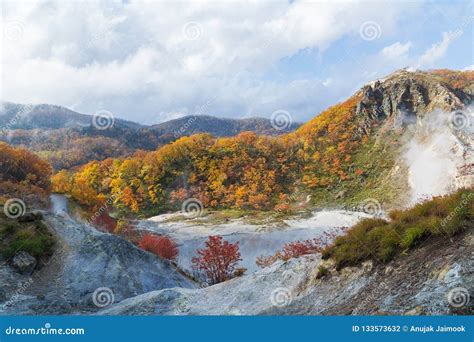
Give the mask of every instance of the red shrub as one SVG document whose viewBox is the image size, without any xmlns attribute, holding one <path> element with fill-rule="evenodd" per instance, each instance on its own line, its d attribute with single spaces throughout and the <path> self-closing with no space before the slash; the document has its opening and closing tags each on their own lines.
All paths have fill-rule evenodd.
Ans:
<svg viewBox="0 0 474 342">
<path fill-rule="evenodd" d="M 283 258 L 282 257 L 281 252 L 277 252 L 273 255 L 269 256 L 263 256 L 263 255 L 256 258 L 256 265 L 262 268 L 264 268 L 270 266 L 278 260 Z"/>
<path fill-rule="evenodd" d="M 277 251 L 274 255 L 257 257 L 256 262 L 257 266 L 264 268 L 269 266 L 278 260 L 288 260 L 292 258 L 296 258 L 304 255 L 317 253 L 321 252 L 323 248 L 327 246 L 339 235 L 346 231 L 346 227 L 340 228 L 331 232 L 324 232 L 320 237 L 302 241 L 300 240 L 288 243 L 284 245 L 282 251 Z"/>
<path fill-rule="evenodd" d="M 240 258 L 240 255 L 238 243 L 232 244 L 225 240 L 220 236 L 209 236 L 206 242 L 206 248 L 202 250 L 197 250 L 198 256 L 192 259 L 193 267 L 198 270 L 204 272 L 205 275 L 209 284 L 214 284 L 222 282 L 232 278 L 234 275 L 234 271 Z"/>
<path fill-rule="evenodd" d="M 165 236 L 158 236 L 148 233 L 144 235 L 139 244 L 139 247 L 145 250 L 155 254 L 163 259 L 175 261 L 178 255 L 178 248 L 173 240 Z"/>
<path fill-rule="evenodd" d="M 316 253 L 321 251 L 321 242 L 316 239 L 312 239 L 314 240 L 296 241 L 285 244 L 283 248 L 282 259 L 286 260 L 308 254 Z"/>
</svg>

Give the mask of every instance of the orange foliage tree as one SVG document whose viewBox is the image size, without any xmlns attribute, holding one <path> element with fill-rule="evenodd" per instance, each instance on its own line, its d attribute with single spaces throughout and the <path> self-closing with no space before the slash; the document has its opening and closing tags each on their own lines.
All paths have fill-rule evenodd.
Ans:
<svg viewBox="0 0 474 342">
<path fill-rule="evenodd" d="M 48 163 L 29 151 L 22 148 L 15 148 L 3 142 L 0 142 L 0 198 L 17 197 L 31 197 L 31 199 L 39 203 L 46 204 L 47 197 L 51 189 L 50 177 L 52 173 L 52 168 Z"/>
<path fill-rule="evenodd" d="M 69 192 L 80 202 L 94 206 L 104 200 L 101 196 L 113 196 L 115 209 L 130 214 L 156 214 L 179 207 L 184 200 L 191 197 L 199 199 L 205 207 L 246 209 L 288 211 L 294 203 L 294 198 L 282 201 L 282 194 L 287 195 L 300 191 L 308 194 L 323 188 L 329 191 L 345 182 L 362 175 L 361 165 L 355 164 L 353 156 L 366 141 L 366 131 L 360 132 L 360 119 L 354 114 L 361 95 L 356 95 L 348 100 L 332 107 L 294 132 L 286 135 L 277 137 L 259 136 L 252 132 L 243 132 L 234 137 L 214 138 L 208 134 L 199 134 L 181 138 L 152 152 L 141 152 L 133 157 L 88 163 L 76 172 L 71 179 L 71 189 L 77 188 L 82 190 Z M 63 179 L 58 175 L 58 182 Z"/>
</svg>

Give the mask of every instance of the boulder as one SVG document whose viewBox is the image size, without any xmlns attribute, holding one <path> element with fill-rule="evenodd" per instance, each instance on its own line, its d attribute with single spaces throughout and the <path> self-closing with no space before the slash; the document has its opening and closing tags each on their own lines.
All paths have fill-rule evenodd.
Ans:
<svg viewBox="0 0 474 342">
<path fill-rule="evenodd" d="M 32 256 L 28 253 L 23 251 L 21 251 L 14 256 L 12 260 L 12 266 L 19 272 L 23 274 L 32 273 L 32 272 L 35 268 L 37 264 L 37 262 L 36 258 Z"/>
<path fill-rule="evenodd" d="M 39 221 L 43 219 L 43 215 L 39 212 L 28 212 L 18 218 L 18 221 L 22 223 L 31 222 L 35 222 Z"/>
</svg>

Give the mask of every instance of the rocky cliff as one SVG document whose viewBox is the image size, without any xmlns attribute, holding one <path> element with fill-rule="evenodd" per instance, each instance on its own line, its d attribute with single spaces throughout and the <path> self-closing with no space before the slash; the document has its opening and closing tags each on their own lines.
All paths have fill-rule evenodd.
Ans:
<svg viewBox="0 0 474 342">
<path fill-rule="evenodd" d="M 177 287 L 186 288 L 193 288 L 197 285 L 182 273 L 173 265 L 165 262 L 155 256 L 136 247 L 129 242 L 114 235 L 99 232 L 90 226 L 76 222 L 68 217 L 49 214 L 45 214 L 45 221 L 59 241 L 54 254 L 42 268 L 31 276 L 17 274 L 7 265 L 0 266 L 0 270 L 5 276 L 0 280 L 9 284 L 1 284 L 7 291 L 3 295 L 4 303 L 0 307 L 0 313 L 7 314 L 60 314 L 97 311 L 100 307 L 137 295 L 160 289 Z"/>
<path fill-rule="evenodd" d="M 369 174 L 370 182 L 370 189 L 358 187 L 353 191 L 355 199 L 375 198 L 384 203 L 387 208 L 406 206 L 421 198 L 438 195 L 457 188 L 474 185 L 474 117 L 472 109 L 474 72 L 462 72 L 439 71 L 426 72 L 402 70 L 365 86 L 355 95 L 360 99 L 356 106 L 359 133 L 370 137 L 367 148 L 360 154 L 373 171 Z"/>
</svg>

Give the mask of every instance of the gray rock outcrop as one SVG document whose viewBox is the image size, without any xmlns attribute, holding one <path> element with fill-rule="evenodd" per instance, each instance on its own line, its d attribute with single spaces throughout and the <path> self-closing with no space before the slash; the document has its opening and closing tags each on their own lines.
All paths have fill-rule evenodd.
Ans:
<svg viewBox="0 0 474 342">
<path fill-rule="evenodd" d="M 35 268 L 37 264 L 37 260 L 27 252 L 22 251 L 18 253 L 12 258 L 12 266 L 19 272 L 23 274 L 27 274 L 32 273 Z"/>
<path fill-rule="evenodd" d="M 196 284 L 186 276 L 181 273 L 174 265 L 138 248 L 129 242 L 117 236 L 100 232 L 89 226 L 77 222 L 65 216 L 45 214 L 47 224 L 57 237 L 59 242 L 55 253 L 43 267 L 32 275 L 30 284 L 20 291 L 13 287 L 5 297 L 9 298 L 16 295 L 15 300 L 10 301 L 7 307 L 2 307 L 0 302 L 0 313 L 13 314 L 53 314 L 89 312 L 93 312 L 103 307 L 130 297 L 156 290 L 175 287 L 188 288 L 195 288 Z M 105 304 L 101 300 L 104 295 L 109 297 Z"/>
</svg>

